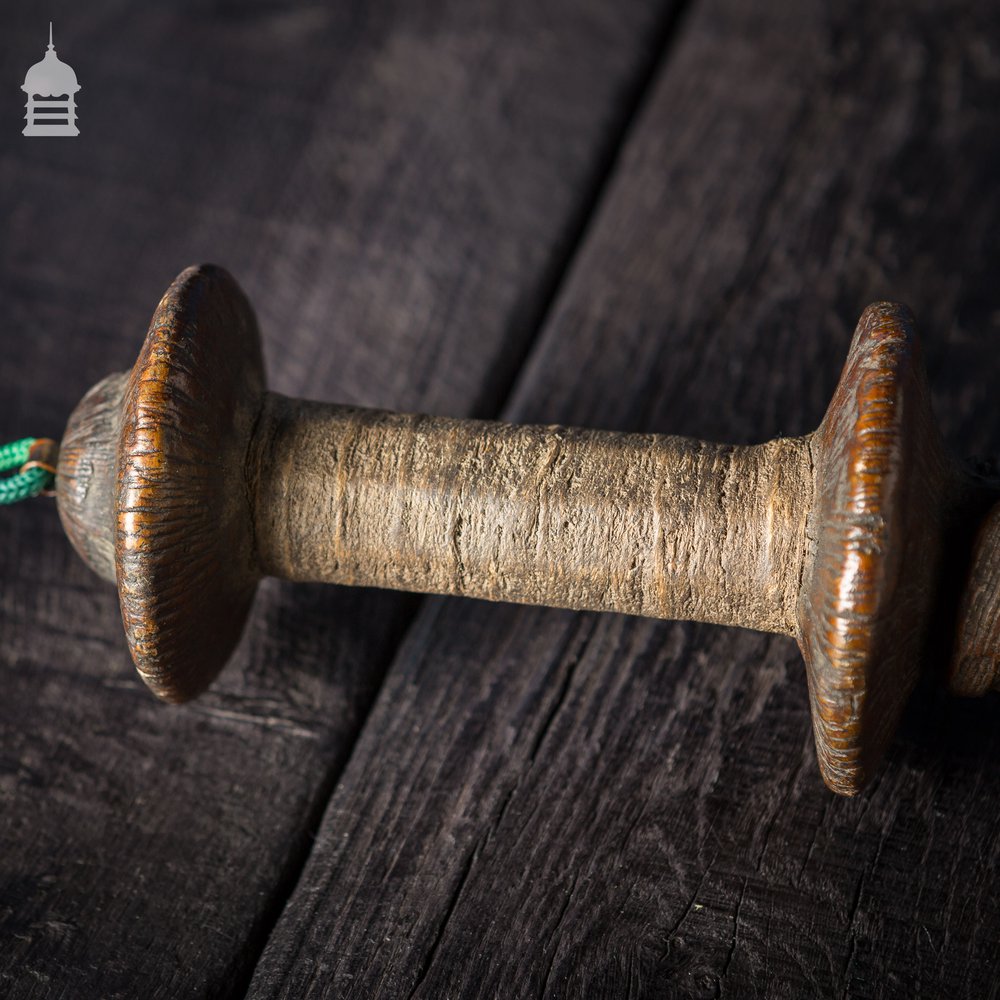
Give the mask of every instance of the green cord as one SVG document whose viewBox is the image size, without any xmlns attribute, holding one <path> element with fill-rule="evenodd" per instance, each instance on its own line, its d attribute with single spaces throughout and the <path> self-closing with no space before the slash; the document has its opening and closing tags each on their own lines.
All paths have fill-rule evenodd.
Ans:
<svg viewBox="0 0 1000 1000">
<path fill-rule="evenodd" d="M 54 482 L 54 474 L 37 466 L 4 478 L 0 478 L 0 505 L 11 504 L 21 500 L 36 496 L 52 486 Z M 37 439 L 33 438 L 26 438 L 0 447 L 0 473 L 19 468 L 28 461 L 31 447 Z"/>
</svg>

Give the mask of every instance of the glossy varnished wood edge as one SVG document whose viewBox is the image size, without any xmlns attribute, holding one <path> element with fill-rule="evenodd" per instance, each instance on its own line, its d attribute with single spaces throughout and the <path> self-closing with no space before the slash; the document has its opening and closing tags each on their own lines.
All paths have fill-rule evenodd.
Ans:
<svg viewBox="0 0 1000 1000">
<path fill-rule="evenodd" d="M 247 446 L 263 392 L 264 377 L 258 329 L 251 307 L 233 279 L 221 268 L 205 265 L 187 269 L 175 280 L 159 304 L 125 390 L 117 458 L 115 562 L 123 623 L 133 660 L 146 683 L 162 699 L 177 702 L 196 696 L 210 683 L 228 659 L 242 631 L 257 581 L 248 494 L 244 481 Z"/>
<path fill-rule="evenodd" d="M 816 550 L 804 577 L 799 617 L 801 645 L 806 662 L 818 759 L 826 785 L 838 793 L 852 795 L 865 785 L 890 740 L 923 664 L 929 615 L 934 605 L 941 554 L 941 529 L 950 470 L 934 421 L 912 314 L 903 306 L 885 302 L 869 305 L 859 321 L 843 373 L 824 420 L 814 436 L 816 502 L 808 529 Z"/>
</svg>

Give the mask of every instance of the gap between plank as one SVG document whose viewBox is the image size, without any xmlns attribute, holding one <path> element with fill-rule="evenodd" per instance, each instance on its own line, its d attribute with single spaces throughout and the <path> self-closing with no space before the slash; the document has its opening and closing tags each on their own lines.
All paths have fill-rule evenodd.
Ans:
<svg viewBox="0 0 1000 1000">
<path fill-rule="evenodd" d="M 469 415 L 478 419 L 499 418 L 509 400 L 528 359 L 547 326 L 548 319 L 579 249 L 585 241 L 587 231 L 614 175 L 627 137 L 638 120 L 656 77 L 665 64 L 681 32 L 681 27 L 695 0 L 675 0 L 674 4 L 668 4 L 652 34 L 654 39 L 645 61 L 622 100 L 622 110 L 618 121 L 609 128 L 607 137 L 598 152 L 592 174 L 577 208 L 571 216 L 561 237 L 557 240 L 552 259 L 543 272 L 536 306 L 524 324 L 528 332 L 523 341 L 504 354 L 504 364 L 496 366 L 497 377 L 487 383 Z"/>
</svg>

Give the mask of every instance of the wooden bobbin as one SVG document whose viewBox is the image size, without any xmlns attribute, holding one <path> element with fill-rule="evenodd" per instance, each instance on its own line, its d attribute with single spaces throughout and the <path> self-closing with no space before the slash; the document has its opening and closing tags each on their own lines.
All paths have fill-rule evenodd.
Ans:
<svg viewBox="0 0 1000 1000">
<path fill-rule="evenodd" d="M 956 691 L 977 694 L 996 683 L 1000 653 L 1000 592 L 993 567 L 1000 538 L 999 494 L 948 459 L 936 428 L 912 317 L 905 307 L 885 302 L 869 306 L 861 316 L 839 385 L 816 432 L 746 448 L 681 438 L 416 416 L 292 400 L 266 391 L 258 328 L 252 309 L 232 277 L 217 267 L 184 270 L 162 298 L 133 371 L 109 376 L 87 394 L 69 420 L 58 461 L 57 494 L 61 519 L 74 546 L 95 572 L 117 583 L 128 645 L 141 676 L 159 697 L 177 703 L 201 693 L 226 662 L 242 632 L 257 582 L 264 575 L 729 624 L 795 636 L 805 657 L 819 762 L 825 782 L 837 793 L 855 794 L 873 773 L 923 666 L 934 658 L 936 630 L 958 631 L 950 682 Z"/>
</svg>

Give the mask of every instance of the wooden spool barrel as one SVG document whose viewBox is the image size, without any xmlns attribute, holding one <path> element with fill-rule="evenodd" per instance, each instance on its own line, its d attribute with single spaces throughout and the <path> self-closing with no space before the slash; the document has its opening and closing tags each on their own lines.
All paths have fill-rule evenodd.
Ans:
<svg viewBox="0 0 1000 1000">
<path fill-rule="evenodd" d="M 205 690 L 229 657 L 243 629 L 257 583 L 265 575 L 737 625 L 796 636 L 805 658 L 819 765 L 831 790 L 852 795 L 871 777 L 930 652 L 935 623 L 952 624 L 970 558 L 973 568 L 962 609 L 952 681 L 956 691 L 982 691 L 996 681 L 997 601 L 992 572 L 998 532 L 993 514 L 974 549 L 970 533 L 996 501 L 996 489 L 963 472 L 947 457 L 935 424 L 913 319 L 906 307 L 879 302 L 864 310 L 829 410 L 815 433 L 739 448 L 662 435 L 632 434 L 407 415 L 293 400 L 266 391 L 257 320 L 243 292 L 223 269 L 205 265 L 184 271 L 161 300 L 132 373 L 109 376 L 84 398 L 66 428 L 57 481 L 60 514 L 72 543 L 97 573 L 117 582 L 128 645 L 142 678 L 165 701 L 184 701 Z"/>
</svg>

